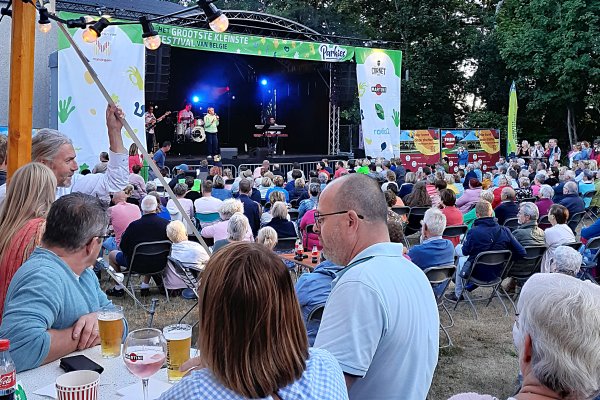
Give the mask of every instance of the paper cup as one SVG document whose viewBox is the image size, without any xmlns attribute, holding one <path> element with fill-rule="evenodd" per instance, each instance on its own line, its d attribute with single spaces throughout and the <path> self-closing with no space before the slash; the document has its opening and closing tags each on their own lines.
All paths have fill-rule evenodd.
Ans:
<svg viewBox="0 0 600 400">
<path fill-rule="evenodd" d="M 57 378 L 56 382 L 57 400 L 98 400 L 98 387 L 100 374 L 94 371 L 84 370 L 79 371 L 73 371 L 62 375 Z"/>
</svg>

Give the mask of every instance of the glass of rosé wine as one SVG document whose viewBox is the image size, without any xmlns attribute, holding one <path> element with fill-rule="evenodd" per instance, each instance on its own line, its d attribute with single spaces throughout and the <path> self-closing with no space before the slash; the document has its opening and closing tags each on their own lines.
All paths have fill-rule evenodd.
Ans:
<svg viewBox="0 0 600 400">
<path fill-rule="evenodd" d="M 142 383 L 144 400 L 148 400 L 148 379 L 162 368 L 166 358 L 167 348 L 166 340 L 159 329 L 145 328 L 132 331 L 127 337 L 124 345 L 123 354 L 123 359 L 128 370 L 133 374 L 142 379 Z"/>
</svg>

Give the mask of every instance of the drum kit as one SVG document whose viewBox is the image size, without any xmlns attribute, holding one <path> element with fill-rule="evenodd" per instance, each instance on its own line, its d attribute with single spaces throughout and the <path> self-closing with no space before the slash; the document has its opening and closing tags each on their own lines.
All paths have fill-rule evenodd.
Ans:
<svg viewBox="0 0 600 400">
<path fill-rule="evenodd" d="M 204 118 L 198 118 L 187 122 L 182 122 L 177 124 L 176 127 L 175 138 L 177 142 L 185 142 L 189 140 L 200 143 L 206 140 L 206 134 L 204 128 Z"/>
</svg>

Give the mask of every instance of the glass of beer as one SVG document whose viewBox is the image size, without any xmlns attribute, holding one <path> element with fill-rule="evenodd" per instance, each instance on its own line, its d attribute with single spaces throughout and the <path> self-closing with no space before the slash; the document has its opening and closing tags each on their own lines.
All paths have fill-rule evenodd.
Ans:
<svg viewBox="0 0 600 400">
<path fill-rule="evenodd" d="M 167 370 L 168 380 L 170 383 L 179 382 L 185 373 L 179 371 L 179 369 L 183 363 L 190 359 L 191 338 L 192 334 L 192 326 L 185 324 L 175 324 L 164 327 L 163 330 L 163 335 L 167 342 Z"/>
<path fill-rule="evenodd" d="M 101 308 L 98 312 L 98 319 L 99 331 L 101 342 L 101 354 L 103 358 L 110 358 L 119 357 L 121 354 L 121 345 L 124 328 L 123 321 L 124 316 L 122 306 L 109 305 Z"/>
</svg>

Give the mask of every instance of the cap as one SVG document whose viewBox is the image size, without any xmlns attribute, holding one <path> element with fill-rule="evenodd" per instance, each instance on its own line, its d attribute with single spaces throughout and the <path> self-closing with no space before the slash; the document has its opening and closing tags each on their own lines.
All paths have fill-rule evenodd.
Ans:
<svg viewBox="0 0 600 400">
<path fill-rule="evenodd" d="M 182 164 L 178 166 L 175 168 L 182 171 L 188 172 L 189 169 L 187 164 Z"/>
<path fill-rule="evenodd" d="M 0 339 L 0 351 L 8 351 L 10 346 L 10 342 L 9 339 Z"/>
</svg>

